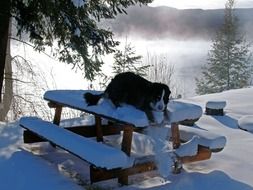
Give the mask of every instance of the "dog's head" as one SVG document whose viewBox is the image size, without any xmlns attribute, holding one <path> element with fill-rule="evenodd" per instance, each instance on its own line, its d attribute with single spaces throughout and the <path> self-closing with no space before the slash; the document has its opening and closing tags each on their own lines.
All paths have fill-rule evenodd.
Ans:
<svg viewBox="0 0 253 190">
<path fill-rule="evenodd" d="M 169 97 L 171 92 L 168 86 L 164 84 L 160 83 L 152 83 L 151 90 L 150 104 L 149 104 L 151 108 L 155 111 L 164 111 L 166 108 L 169 101 Z"/>
</svg>

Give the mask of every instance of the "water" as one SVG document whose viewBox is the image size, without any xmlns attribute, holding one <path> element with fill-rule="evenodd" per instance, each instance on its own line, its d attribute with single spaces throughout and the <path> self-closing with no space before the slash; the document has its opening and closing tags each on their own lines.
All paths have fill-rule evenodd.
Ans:
<svg viewBox="0 0 253 190">
<path fill-rule="evenodd" d="M 133 38 L 128 37 L 127 42 L 130 42 L 135 48 L 137 55 L 142 55 L 144 63 L 147 56 L 156 56 L 165 58 L 167 64 L 174 65 L 175 69 L 174 78 L 174 82 L 179 90 L 181 95 L 184 97 L 191 97 L 195 95 L 195 77 L 200 76 L 200 67 L 206 63 L 206 57 L 211 44 L 211 42 L 202 40 L 180 40 L 167 39 L 147 40 L 131 37 Z M 12 56 L 19 54 L 29 60 L 40 68 L 41 72 L 44 72 L 49 84 L 53 83 L 50 88 L 55 89 L 55 88 L 62 89 L 87 89 L 90 83 L 87 80 L 83 79 L 82 72 L 80 71 L 73 70 L 71 65 L 67 65 L 66 63 L 60 63 L 55 59 L 53 59 L 43 54 L 36 52 L 29 46 L 12 44 Z M 111 66 L 113 62 L 113 56 L 109 54 L 104 60 L 106 64 L 103 66 L 103 70 L 106 74 L 111 75 Z M 126 39 L 119 39 L 122 47 L 125 43 Z"/>
<path fill-rule="evenodd" d="M 195 78 L 200 76 L 201 70 L 201 66 L 206 65 L 207 54 L 211 47 L 211 42 L 209 41 L 201 40 L 197 39 L 193 40 L 185 40 L 161 39 L 154 40 L 150 41 L 136 38 L 128 38 L 128 42 L 135 46 L 136 54 L 142 55 L 144 59 L 148 56 L 155 56 L 162 57 L 166 60 L 167 64 L 171 64 L 175 67 L 175 71 L 174 76 L 175 80 L 174 82 L 178 87 L 180 92 L 183 97 L 191 97 L 196 95 L 195 90 L 196 85 L 195 84 Z M 122 43 L 126 42 L 122 40 Z"/>
</svg>

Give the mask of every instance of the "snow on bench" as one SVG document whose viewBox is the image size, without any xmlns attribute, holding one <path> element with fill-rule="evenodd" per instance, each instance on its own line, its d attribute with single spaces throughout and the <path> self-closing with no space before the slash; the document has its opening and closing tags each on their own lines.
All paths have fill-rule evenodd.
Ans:
<svg viewBox="0 0 253 190">
<path fill-rule="evenodd" d="M 242 117 L 238 120 L 238 124 L 239 128 L 250 132 L 253 132 L 253 115 L 247 115 Z"/>
<path fill-rule="evenodd" d="M 224 114 L 223 108 L 224 109 L 226 105 L 226 101 L 214 100 L 216 101 L 208 101 L 206 104 L 206 114 L 209 115 L 214 115 L 223 116 Z"/>
<path fill-rule="evenodd" d="M 95 141 L 91 139 L 86 138 L 71 132 L 59 127 L 58 126 L 46 121 L 44 121 L 36 117 L 24 117 L 20 119 L 20 126 L 35 133 L 41 137 L 72 153 L 82 159 L 96 166 L 97 167 L 109 169 L 119 168 L 123 168 L 128 167 L 133 165 L 133 159 L 127 156 L 124 152 L 120 150 Z"/>
<path fill-rule="evenodd" d="M 208 148 L 213 152 L 219 151 L 225 147 L 226 141 L 226 137 L 212 133 L 201 129 L 179 125 L 180 135 L 181 140 L 185 142 L 179 148 L 175 150 L 178 155 L 183 157 L 184 156 L 192 156 L 196 154 L 198 145 Z M 137 157 L 141 157 L 147 155 L 154 155 L 156 152 L 155 148 L 156 144 L 156 141 L 163 141 L 164 145 L 163 149 L 171 149 L 169 142 L 167 141 L 171 135 L 170 125 L 166 125 L 166 127 L 150 127 L 145 129 L 142 134 L 134 132 L 133 135 L 131 150 L 131 154 Z M 114 146 L 119 147 L 122 140 L 122 135 L 116 135 L 114 136 L 110 136 L 106 137 L 106 142 Z"/>
<path fill-rule="evenodd" d="M 226 142 L 226 138 L 225 137 L 205 130 L 187 126 L 179 125 L 180 136 L 181 140 L 185 141 L 186 142 L 190 140 L 195 136 L 199 137 L 198 142 L 198 144 L 202 146 L 207 147 L 213 151 L 214 152 L 216 152 L 222 150 L 225 146 Z"/>
</svg>

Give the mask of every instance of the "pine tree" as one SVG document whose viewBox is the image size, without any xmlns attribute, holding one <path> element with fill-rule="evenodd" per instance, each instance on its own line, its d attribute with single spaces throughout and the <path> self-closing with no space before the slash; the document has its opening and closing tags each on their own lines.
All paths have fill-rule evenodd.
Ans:
<svg viewBox="0 0 253 190">
<path fill-rule="evenodd" d="M 146 76 L 146 72 L 148 67 L 149 67 L 148 65 L 144 66 L 140 65 L 142 56 L 138 55 L 137 56 L 133 46 L 131 46 L 131 43 L 126 43 L 123 51 L 119 50 L 116 51 L 114 55 L 114 60 L 112 69 L 114 74 L 118 74 L 124 72 L 129 72 L 127 71 L 133 72 L 138 75 L 142 76 Z"/>
<path fill-rule="evenodd" d="M 0 59 L 0 97 L 3 83 L 4 70 L 8 32 L 9 19 L 12 17 L 16 21 L 15 26 L 18 32 L 17 35 L 21 38 L 23 33 L 27 33 L 30 41 L 34 46 L 36 50 L 43 51 L 46 46 L 53 47 L 54 44 L 57 44 L 55 51 L 61 61 L 73 64 L 74 67 L 82 69 L 85 77 L 91 81 L 100 70 L 103 63 L 101 56 L 114 52 L 118 42 L 113 40 L 113 33 L 107 28 L 100 27 L 98 23 L 103 19 L 113 19 L 117 14 L 126 13 L 126 8 L 132 5 L 139 4 L 144 4 L 151 3 L 153 0 L 103 0 L 105 1 L 97 0 L 1 0 L 0 3 Z"/>
<path fill-rule="evenodd" d="M 136 52 L 133 47 L 130 42 L 129 44 L 126 39 L 125 47 L 124 45 L 123 51 L 118 49 L 118 50 L 115 51 L 113 59 L 114 59 L 114 61 L 112 67 L 112 72 L 114 75 L 125 72 L 132 72 L 143 77 L 145 77 L 147 74 L 147 69 L 151 66 L 149 65 L 141 65 L 141 61 L 142 57 L 141 55 L 136 55 Z M 99 83 L 100 87 L 105 88 L 110 81 L 113 77 L 112 76 L 108 76 L 102 73 L 99 76 L 101 80 Z"/>
<path fill-rule="evenodd" d="M 221 27 L 217 32 L 211 48 L 208 54 L 207 63 L 202 69 L 202 77 L 196 79 L 197 88 L 196 90 L 197 94 L 205 94 L 210 93 L 221 92 L 225 90 L 241 88 L 249 85 L 252 71 L 250 62 L 251 54 L 249 50 L 250 44 L 245 41 L 244 35 L 241 34 L 239 30 L 238 19 L 233 15 L 234 7 L 234 0 L 228 0 L 225 6 L 224 19 L 224 23 Z"/>
</svg>

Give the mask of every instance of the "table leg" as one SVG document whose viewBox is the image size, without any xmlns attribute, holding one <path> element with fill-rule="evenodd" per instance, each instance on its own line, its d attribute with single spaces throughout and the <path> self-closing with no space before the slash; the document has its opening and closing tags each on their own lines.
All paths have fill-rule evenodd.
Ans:
<svg viewBox="0 0 253 190">
<path fill-rule="evenodd" d="M 179 148 L 180 144 L 180 135 L 179 130 L 178 123 L 172 123 L 171 126 L 171 130 L 172 138 L 173 148 L 175 149 Z"/>
<path fill-rule="evenodd" d="M 180 136 L 178 123 L 172 123 L 171 126 L 172 141 L 173 149 L 175 149 L 179 148 L 180 144 Z M 175 174 L 177 174 L 181 173 L 182 167 L 181 160 L 178 158 L 176 158 L 174 162 L 174 168 L 172 172 Z"/>
<path fill-rule="evenodd" d="M 55 108 L 55 113 L 53 121 L 54 124 L 59 125 L 60 123 L 61 115 L 62 111 L 62 107 L 60 106 L 59 106 Z"/>
<path fill-rule="evenodd" d="M 97 142 L 102 142 L 103 141 L 103 137 L 102 124 L 101 125 L 102 121 L 101 123 L 101 117 L 96 115 L 95 117 L 95 121 L 96 135 Z"/>
<path fill-rule="evenodd" d="M 133 127 L 131 125 L 127 125 L 125 126 L 124 127 L 123 132 L 123 136 L 121 150 L 125 152 L 129 157 L 131 153 L 131 148 L 133 132 Z M 128 183 L 128 172 L 125 172 L 123 171 L 119 174 L 118 181 L 121 184 L 127 185 Z"/>
<path fill-rule="evenodd" d="M 123 131 L 123 136 L 121 150 L 125 152 L 129 157 L 131 153 L 132 135 L 133 137 L 133 127 L 130 125 L 126 126 L 124 126 Z"/>
</svg>

